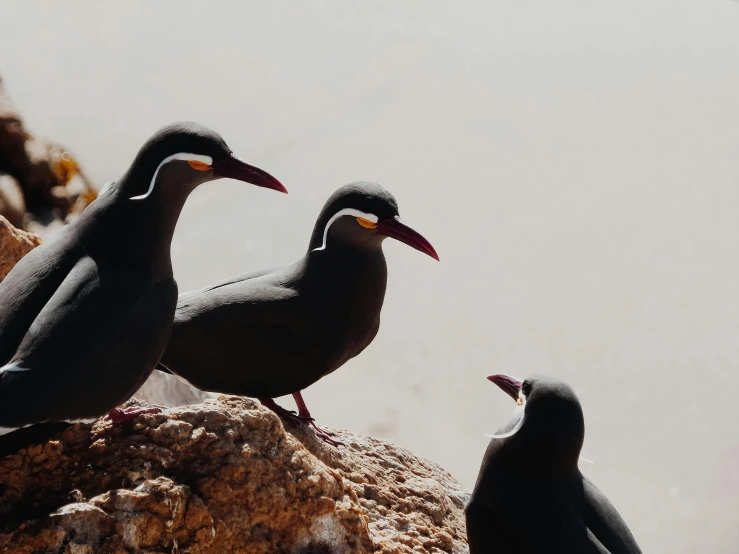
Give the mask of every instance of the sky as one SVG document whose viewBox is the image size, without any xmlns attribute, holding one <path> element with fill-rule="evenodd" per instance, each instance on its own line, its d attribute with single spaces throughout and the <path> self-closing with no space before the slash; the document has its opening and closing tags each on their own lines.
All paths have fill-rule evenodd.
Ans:
<svg viewBox="0 0 739 554">
<path fill-rule="evenodd" d="M 306 391 L 304 398 L 320 423 L 387 438 L 437 462 L 471 488 L 490 434 L 507 422 L 514 405 L 483 377 L 495 373 L 555 375 L 571 384 L 582 401 L 586 424 L 583 470 L 618 507 L 646 553 L 734 553 L 739 539 L 739 406 L 739 217 L 739 3 L 729 0 L 526 1 L 444 2 L 440 0 L 362 2 L 345 0 L 317 2 L 7 2 L 0 23 L 1 78 L 33 132 L 67 145 L 99 185 L 122 174 L 140 145 L 157 127 L 182 118 L 199 121 L 219 131 L 239 156 L 277 176 L 291 192 L 287 197 L 224 180 L 198 188 L 186 204 L 173 243 L 174 270 L 181 290 L 189 290 L 246 270 L 289 263 L 303 255 L 320 206 L 339 185 L 356 180 L 377 180 L 397 197 L 402 217 L 435 244 L 440 264 L 401 244 L 386 241 L 389 281 L 380 333 L 366 352 Z"/>
</svg>

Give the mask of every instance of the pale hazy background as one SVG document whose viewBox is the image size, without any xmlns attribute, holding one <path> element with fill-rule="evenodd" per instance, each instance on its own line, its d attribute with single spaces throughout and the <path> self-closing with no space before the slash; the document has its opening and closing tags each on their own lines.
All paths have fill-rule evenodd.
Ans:
<svg viewBox="0 0 739 554">
<path fill-rule="evenodd" d="M 202 187 L 187 202 L 173 245 L 176 276 L 183 291 L 248 269 L 291 262 L 303 254 L 317 211 L 335 187 L 355 179 L 378 180 L 397 196 L 403 217 L 433 241 L 442 263 L 388 240 L 389 284 L 380 335 L 363 355 L 307 391 L 306 400 L 320 422 L 390 439 L 440 463 L 471 488 L 490 432 L 502 425 L 512 412 L 512 401 L 483 378 L 493 372 L 557 374 L 573 385 L 583 402 L 587 426 L 584 470 L 620 509 L 647 554 L 736 553 L 739 549 L 739 129 L 739 4 L 728 0 L 528 1 L 134 2 L 95 2 L 3 2 L 0 12 L 0 74 L 32 131 L 71 146 L 97 184 L 119 177 L 146 136 L 163 124 L 188 117 L 218 129 L 239 155 L 277 175 L 290 190 L 288 197 L 225 180 Z"/>
</svg>

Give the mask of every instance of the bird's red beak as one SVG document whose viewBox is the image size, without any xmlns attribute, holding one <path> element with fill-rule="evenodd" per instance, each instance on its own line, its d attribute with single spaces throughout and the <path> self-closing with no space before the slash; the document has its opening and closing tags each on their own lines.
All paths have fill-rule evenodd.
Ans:
<svg viewBox="0 0 739 554">
<path fill-rule="evenodd" d="M 426 254 L 439 261 L 438 255 L 432 245 L 419 233 L 408 226 L 400 220 L 399 216 L 394 217 L 381 220 L 376 223 L 376 231 L 380 234 L 400 241 Z"/>
<path fill-rule="evenodd" d="M 522 382 L 512 377 L 501 374 L 496 374 L 487 377 L 487 379 L 497 385 L 502 390 L 515 400 L 518 401 L 522 385 Z"/>
<path fill-rule="evenodd" d="M 230 178 L 246 182 L 257 186 L 275 190 L 280 192 L 287 193 L 287 189 L 274 177 L 265 171 L 244 162 L 232 154 L 230 154 L 225 158 L 212 164 L 212 168 L 214 175 L 224 178 Z"/>
</svg>

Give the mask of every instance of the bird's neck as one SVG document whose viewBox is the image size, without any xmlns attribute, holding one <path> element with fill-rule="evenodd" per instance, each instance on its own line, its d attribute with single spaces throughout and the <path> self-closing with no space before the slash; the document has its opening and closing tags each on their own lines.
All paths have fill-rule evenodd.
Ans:
<svg viewBox="0 0 739 554">
<path fill-rule="evenodd" d="M 115 251 L 115 259 L 126 265 L 148 267 L 157 277 L 166 278 L 172 276 L 170 249 L 175 228 L 180 214 L 190 191 L 184 188 L 169 192 L 166 196 L 155 188 L 151 195 L 143 200 L 132 200 L 128 198 L 109 197 L 107 206 L 102 205 L 98 213 L 91 213 L 97 224 L 98 230 L 95 234 L 93 246 L 101 256 Z M 120 194 L 120 189 L 114 193 Z"/>
<path fill-rule="evenodd" d="M 511 441 L 511 437 L 507 439 L 493 439 L 487 449 L 474 490 L 484 495 L 505 496 L 506 492 L 517 495 L 523 494 L 524 489 L 530 488 L 539 489 L 554 486 L 560 486 L 581 478 L 577 461 L 553 456 L 545 450 L 540 450 L 529 444 L 522 444 L 517 441 Z"/>
<path fill-rule="evenodd" d="M 305 288 L 310 288 L 311 291 L 340 298 L 345 297 L 354 303 L 367 304 L 366 309 L 379 310 L 384 299 L 387 279 L 387 268 L 385 258 L 381 247 L 374 249 L 359 248 L 336 241 L 327 249 L 309 251 L 305 258 L 302 283 Z"/>
<path fill-rule="evenodd" d="M 500 458 L 503 464 L 510 464 L 510 471 L 519 471 L 527 475 L 539 475 L 554 480 L 566 479 L 579 472 L 578 466 L 580 447 L 566 445 L 562 442 L 545 436 L 535 437 L 527 437 L 525 433 L 519 433 L 505 440 L 505 444 L 502 448 Z"/>
</svg>

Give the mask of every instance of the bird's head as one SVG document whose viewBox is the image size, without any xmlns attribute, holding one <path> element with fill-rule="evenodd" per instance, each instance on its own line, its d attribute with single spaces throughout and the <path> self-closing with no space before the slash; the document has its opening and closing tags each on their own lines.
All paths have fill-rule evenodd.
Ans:
<svg viewBox="0 0 739 554">
<path fill-rule="evenodd" d="M 423 236 L 401 221 L 396 200 L 389 192 L 376 183 L 366 182 L 355 182 L 339 188 L 329 199 L 324 206 L 316 223 L 310 245 L 312 251 L 330 250 L 332 245 L 341 244 L 360 248 L 373 249 L 380 248 L 383 240 L 389 237 L 400 241 L 438 260 L 440 260 L 434 248 Z"/>
<path fill-rule="evenodd" d="M 571 469 L 576 468 L 584 438 L 584 420 L 581 405 L 573 389 L 567 384 L 554 378 L 541 376 L 527 378 L 523 381 L 506 375 L 496 374 L 487 378 L 517 402 L 512 419 L 491 438 L 508 441 L 516 446 L 516 451 L 529 459 L 518 460 L 523 465 L 543 465 L 552 469 L 561 468 Z"/>
<path fill-rule="evenodd" d="M 188 193 L 200 184 L 220 178 L 230 178 L 282 192 L 287 192 L 283 185 L 275 178 L 266 172 L 248 164 L 236 157 L 220 135 L 207 127 L 191 122 L 181 122 L 166 126 L 158 131 L 143 145 L 126 175 L 120 182 L 126 197 L 133 201 L 146 201 L 156 191 L 166 195 Z"/>
</svg>

